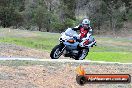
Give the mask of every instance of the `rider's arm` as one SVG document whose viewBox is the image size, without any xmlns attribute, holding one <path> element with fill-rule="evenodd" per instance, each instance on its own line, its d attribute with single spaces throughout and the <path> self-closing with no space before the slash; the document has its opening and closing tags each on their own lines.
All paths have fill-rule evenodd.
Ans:
<svg viewBox="0 0 132 88">
<path fill-rule="evenodd" d="M 91 26 L 89 26 L 89 34 L 93 35 L 93 27 Z"/>
<path fill-rule="evenodd" d="M 91 27 L 90 26 L 89 33 L 90 34 L 92 35 L 93 33 L 93 28 Z"/>
<path fill-rule="evenodd" d="M 89 33 L 88 31 L 86 39 L 89 39 L 90 37 L 93 33 L 92 27 L 90 25 L 89 27 Z"/>
<path fill-rule="evenodd" d="M 81 26 L 82 25 L 79 25 L 71 29 L 75 31 L 80 30 Z"/>
<path fill-rule="evenodd" d="M 91 35 L 90 33 L 87 33 L 87 37 L 84 39 L 89 39 Z"/>
</svg>

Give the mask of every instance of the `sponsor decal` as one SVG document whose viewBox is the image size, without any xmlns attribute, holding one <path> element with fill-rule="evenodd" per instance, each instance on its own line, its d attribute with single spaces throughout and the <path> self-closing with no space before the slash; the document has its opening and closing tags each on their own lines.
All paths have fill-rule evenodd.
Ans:
<svg viewBox="0 0 132 88">
<path fill-rule="evenodd" d="M 77 73 L 76 80 L 78 84 L 83 85 L 86 83 L 130 83 L 131 81 L 131 76 L 128 74 L 86 74 L 86 73 L 83 67 L 81 66 L 80 66 L 76 69 Z"/>
</svg>

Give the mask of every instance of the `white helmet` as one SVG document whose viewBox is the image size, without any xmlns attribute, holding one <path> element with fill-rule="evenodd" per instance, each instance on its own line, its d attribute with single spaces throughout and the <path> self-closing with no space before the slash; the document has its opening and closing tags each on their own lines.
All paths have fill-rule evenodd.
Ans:
<svg viewBox="0 0 132 88">
<path fill-rule="evenodd" d="M 82 22 L 83 26 L 85 24 L 88 25 L 86 24 L 90 25 L 90 20 L 86 18 L 85 19 L 84 18 Z"/>
</svg>

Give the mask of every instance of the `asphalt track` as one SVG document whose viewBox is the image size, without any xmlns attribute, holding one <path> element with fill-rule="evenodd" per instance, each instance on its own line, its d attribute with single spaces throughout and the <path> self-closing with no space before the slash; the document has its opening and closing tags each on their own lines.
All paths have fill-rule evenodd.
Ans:
<svg viewBox="0 0 132 88">
<path fill-rule="evenodd" d="M 98 61 L 84 60 L 78 60 L 64 59 L 43 59 L 29 58 L 3 58 L 5 57 L 1 58 L 0 57 L 0 61 L 4 60 L 2 61 L 10 60 L 14 60 L 27 61 L 37 61 L 50 62 L 66 62 L 79 63 L 91 63 L 89 62 L 94 63 L 100 63 L 104 64 L 102 63 L 109 64 L 132 64 L 132 63 L 124 63 L 116 62 L 112 62 Z"/>
</svg>

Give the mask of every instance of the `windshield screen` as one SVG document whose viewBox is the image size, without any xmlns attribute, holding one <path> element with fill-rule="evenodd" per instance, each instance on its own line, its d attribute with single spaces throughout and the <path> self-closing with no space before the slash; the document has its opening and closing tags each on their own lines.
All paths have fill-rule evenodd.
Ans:
<svg viewBox="0 0 132 88">
<path fill-rule="evenodd" d="M 67 36 L 70 36 L 77 35 L 77 32 L 73 30 L 70 28 L 68 28 L 65 32 L 66 37 Z"/>
</svg>

